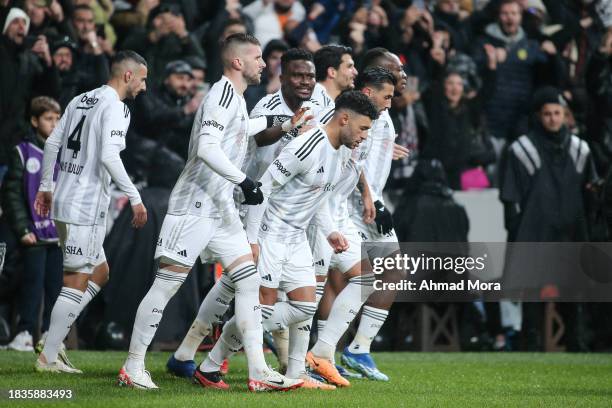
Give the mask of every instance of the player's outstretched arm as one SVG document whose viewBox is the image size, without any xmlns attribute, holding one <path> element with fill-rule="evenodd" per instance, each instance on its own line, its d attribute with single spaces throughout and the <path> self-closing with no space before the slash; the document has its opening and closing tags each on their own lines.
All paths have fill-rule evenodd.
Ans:
<svg viewBox="0 0 612 408">
<path fill-rule="evenodd" d="M 280 121 L 279 116 L 273 115 L 266 115 L 250 119 L 249 126 L 249 135 L 254 135 L 257 146 L 264 146 L 274 144 L 281 138 L 284 133 L 288 133 L 298 129 L 306 123 L 315 117 L 308 112 L 309 107 L 302 107 L 289 119 Z"/>
</svg>

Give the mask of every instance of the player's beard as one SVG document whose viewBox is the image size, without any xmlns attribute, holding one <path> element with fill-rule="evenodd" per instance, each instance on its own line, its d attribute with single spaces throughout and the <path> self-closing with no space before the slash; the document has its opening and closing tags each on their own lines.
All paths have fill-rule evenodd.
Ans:
<svg viewBox="0 0 612 408">
<path fill-rule="evenodd" d="M 259 85 L 261 82 L 261 72 L 254 72 L 256 73 L 247 76 L 246 74 L 245 77 L 245 78 L 248 85 Z"/>
</svg>

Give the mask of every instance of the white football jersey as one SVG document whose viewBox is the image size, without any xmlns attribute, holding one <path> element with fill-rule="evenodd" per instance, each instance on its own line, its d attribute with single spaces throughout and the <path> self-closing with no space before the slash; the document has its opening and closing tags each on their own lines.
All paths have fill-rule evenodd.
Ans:
<svg viewBox="0 0 612 408">
<path fill-rule="evenodd" d="M 387 110 L 381 113 L 379 118 L 373 122 L 368 138 L 371 145 L 368 152 L 365 157 L 365 162 L 363 170 L 371 192 L 374 201 L 379 200 L 384 203 L 383 196 L 383 190 L 385 186 L 390 172 L 393 155 L 393 149 L 396 135 L 394 126 Z M 353 214 L 360 216 L 364 210 L 360 192 L 355 190 L 349 199 L 349 211 Z"/>
<path fill-rule="evenodd" d="M 348 153 L 350 157 L 346 166 L 343 171 L 342 181 L 336 189 L 336 193 L 329 199 L 329 210 L 336 228 L 341 232 L 346 230 L 350 221 L 348 201 L 353 193 L 361 196 L 360 192 L 356 188 L 361 174 L 364 169 L 368 156 L 372 146 L 372 134 L 370 129 L 368 136 L 357 148 L 350 150 L 344 147 Z M 371 124 L 374 126 L 376 121 Z"/>
<path fill-rule="evenodd" d="M 276 143 L 266 146 L 257 146 L 254 138 L 250 138 L 247 155 L 245 161 L 245 165 L 243 169 L 249 178 L 256 180 L 259 179 L 285 146 L 294 139 L 294 135 L 290 133 L 283 133 L 282 137 Z M 279 118 L 279 123 L 290 120 L 294 113 L 289 107 L 285 101 L 282 94 L 282 89 L 275 93 L 267 95 L 260 100 L 253 109 L 250 114 L 251 118 L 274 115 Z M 302 107 L 306 107 L 310 109 L 304 115 L 312 115 L 316 118 L 311 122 L 316 124 L 316 119 L 320 113 L 321 108 L 317 101 L 312 100 L 302 102 Z"/>
<path fill-rule="evenodd" d="M 343 168 L 348 164 L 348 156 L 343 148 L 337 149 L 332 146 L 323 128 L 318 126 L 291 141 L 268 168 L 262 179 L 263 183 L 271 182 L 271 186 L 261 187 L 270 191 L 268 203 L 263 216 L 258 234 L 261 239 L 269 239 L 279 242 L 294 243 L 306 240 L 306 235 L 305 231 L 310 221 L 321 206 L 335 191 L 338 184 L 342 178 Z"/>
<path fill-rule="evenodd" d="M 228 215 L 237 213 L 233 197 L 234 184 L 212 170 L 197 154 L 201 138 L 213 138 L 217 140 L 222 150 L 232 164 L 240 169 L 243 163 L 248 143 L 248 132 L 249 120 L 245 101 L 227 77 L 223 76 L 220 80 L 213 85 L 198 109 L 191 132 L 187 162 L 170 196 L 168 210 L 168 214 L 179 215 L 189 214 L 198 216 L 214 218 L 223 218 Z"/>
<path fill-rule="evenodd" d="M 313 91 L 312 98 L 315 101 L 324 109 L 327 108 L 334 108 L 334 99 L 328 93 L 324 86 L 317 82 Z"/>
<path fill-rule="evenodd" d="M 59 172 L 54 192 L 52 213 L 55 220 L 67 223 L 81 225 L 91 225 L 105 223 L 110 203 L 110 189 L 111 177 L 101 160 L 102 147 L 109 144 L 118 145 L 121 151 L 125 148 L 125 138 L 130 122 L 130 110 L 120 99 L 116 91 L 110 86 L 105 85 L 101 87 L 77 96 L 69 103 L 59 123 L 54 130 L 50 138 L 61 140 L 61 149 L 59 153 Z"/>
<path fill-rule="evenodd" d="M 335 102 L 327 92 L 325 88 L 319 83 L 317 83 L 313 91 L 312 98 L 321 108 L 319 113 L 316 117 L 318 123 L 322 124 L 326 124 L 330 121 L 333 116 L 335 109 Z"/>
</svg>

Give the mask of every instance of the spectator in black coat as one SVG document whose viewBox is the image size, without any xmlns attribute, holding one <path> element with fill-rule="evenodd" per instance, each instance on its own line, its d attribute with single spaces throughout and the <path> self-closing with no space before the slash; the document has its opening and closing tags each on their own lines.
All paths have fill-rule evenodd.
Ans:
<svg viewBox="0 0 612 408">
<path fill-rule="evenodd" d="M 108 56 L 114 52 L 109 42 L 98 35 L 94 21 L 94 11 L 88 6 L 80 5 L 74 8 L 72 20 L 73 39 L 76 43 L 76 47 L 73 54 L 73 61 L 71 69 L 72 74 L 63 75 L 63 80 L 74 81 L 78 81 L 75 95 L 83 91 L 94 89 L 106 83 L 110 75 Z M 58 39 L 58 44 L 65 43 L 67 39 Z"/>
<path fill-rule="evenodd" d="M 148 81 L 153 87 L 158 86 L 163 82 L 165 67 L 170 62 L 191 56 L 204 57 L 202 49 L 186 28 L 184 17 L 178 5 L 171 3 L 163 3 L 150 11 L 146 29 L 137 29 L 123 42 L 123 48 L 136 51 L 146 59 L 148 64 Z"/>
<path fill-rule="evenodd" d="M 466 242 L 469 230 L 469 221 L 465 209 L 454 201 L 451 190 L 448 186 L 443 165 L 436 159 L 430 160 L 422 159 L 417 165 L 411 183 L 404 193 L 398 205 L 398 209 L 394 213 L 394 223 L 396 227 L 399 242 Z"/>
<path fill-rule="evenodd" d="M 194 96 L 190 96 L 191 88 L 191 83 L 193 79 L 190 65 L 183 61 L 179 60 L 167 64 L 165 78 L 162 85 L 136 99 L 136 103 L 133 116 L 134 128 L 139 135 L 159 141 L 163 145 L 174 151 L 186 159 L 191 131 L 196 111 L 203 98 L 203 93 L 198 93 Z"/>
<path fill-rule="evenodd" d="M 3 30 L 0 39 L 0 181 L 4 172 L 1 168 L 6 165 L 9 151 L 25 134 L 29 128 L 26 115 L 29 103 L 33 96 L 44 95 L 55 97 L 59 94 L 59 76 L 57 71 L 53 66 L 48 44 L 45 36 L 39 36 L 32 45 L 25 42 L 29 26 L 29 18 L 21 9 L 13 8 L 9 13 L 3 25 Z"/>
<path fill-rule="evenodd" d="M 100 63 L 91 65 L 91 69 L 83 69 L 83 59 L 77 61 L 78 55 L 77 45 L 67 36 L 57 40 L 52 43 L 51 47 L 53 62 L 59 72 L 61 83 L 61 92 L 58 100 L 63 110 L 74 96 L 98 87 L 105 83 L 109 75 L 109 69 L 104 56 L 96 57 L 91 58 L 94 63 L 99 57 Z"/>
<path fill-rule="evenodd" d="M 483 37 L 477 42 L 474 57 L 477 64 L 483 69 L 487 62 L 484 44 L 494 46 L 497 62 L 497 75 L 495 80 L 493 94 L 485 108 L 489 128 L 493 136 L 501 141 L 512 140 L 519 135 L 526 132 L 528 123 L 530 100 L 537 80 L 542 84 L 558 85 L 562 73 L 562 66 L 553 42 L 547 41 L 540 44 L 534 40 L 528 39 L 521 25 L 522 19 L 522 10 L 517 0 L 503 0 L 499 8 L 498 21 L 487 26 Z"/>
<path fill-rule="evenodd" d="M 444 167 L 450 187 L 456 190 L 462 189 L 461 181 L 463 172 L 470 169 L 487 166 L 495 161 L 495 155 L 484 125 L 482 116 L 481 101 L 486 100 L 488 96 L 485 89 L 481 96 L 470 99 L 465 98 L 463 78 L 456 72 L 450 72 L 445 75 L 442 83 L 435 82 L 423 96 L 423 102 L 428 120 L 425 133 L 421 140 L 421 157 L 439 159 Z M 488 69 L 489 75 L 494 75 L 494 71 Z"/>
<path fill-rule="evenodd" d="M 595 52 L 588 65 L 586 79 L 587 88 L 591 99 L 592 100 L 588 132 L 596 164 L 603 175 L 607 174 L 612 165 L 612 29 L 610 29 L 604 37 L 598 50 Z"/>
</svg>

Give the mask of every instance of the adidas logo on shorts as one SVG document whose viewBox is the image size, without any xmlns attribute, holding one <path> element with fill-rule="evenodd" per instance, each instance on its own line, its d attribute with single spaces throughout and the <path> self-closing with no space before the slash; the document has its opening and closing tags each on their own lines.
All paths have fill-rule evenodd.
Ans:
<svg viewBox="0 0 612 408">
<path fill-rule="evenodd" d="M 177 254 L 183 256 L 183 257 L 187 257 L 187 252 L 184 248 L 183 250 L 177 252 Z"/>
<path fill-rule="evenodd" d="M 321 174 L 324 173 L 324 168 L 323 166 L 321 167 L 317 170 L 317 174 Z"/>
<path fill-rule="evenodd" d="M 268 274 L 264 276 L 261 278 L 264 280 L 270 281 L 271 283 L 272 279 L 272 278 L 270 274 Z"/>
<path fill-rule="evenodd" d="M 315 261 L 315 265 L 321 266 L 325 266 L 325 263 L 323 259 L 320 260 L 316 262 Z"/>
</svg>

